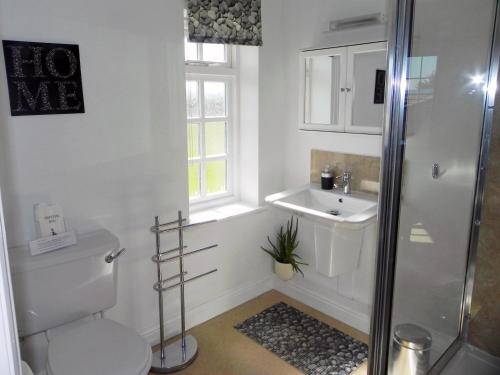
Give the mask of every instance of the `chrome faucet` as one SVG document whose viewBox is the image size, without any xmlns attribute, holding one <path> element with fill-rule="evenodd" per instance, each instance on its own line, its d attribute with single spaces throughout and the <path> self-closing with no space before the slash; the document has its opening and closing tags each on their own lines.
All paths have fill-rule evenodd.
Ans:
<svg viewBox="0 0 500 375">
<path fill-rule="evenodd" d="M 347 170 L 343 172 L 344 173 L 340 176 L 337 176 L 336 179 L 341 179 L 342 185 L 340 186 L 343 190 L 343 193 L 346 195 L 350 195 L 351 193 L 351 185 L 352 175 L 351 171 Z"/>
</svg>

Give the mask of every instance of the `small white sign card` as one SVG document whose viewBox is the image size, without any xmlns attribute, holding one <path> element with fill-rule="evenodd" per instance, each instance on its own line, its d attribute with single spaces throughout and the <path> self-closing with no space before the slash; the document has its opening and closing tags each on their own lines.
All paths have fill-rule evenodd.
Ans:
<svg viewBox="0 0 500 375">
<path fill-rule="evenodd" d="M 36 240 L 30 241 L 30 251 L 32 255 L 36 255 L 55 250 L 76 244 L 76 239 L 75 232 L 71 230 L 66 230 L 66 226 L 64 220 L 61 207 L 55 204 L 51 204 L 39 203 L 34 206 L 34 211 L 35 223 L 37 234 L 40 238 Z"/>
<path fill-rule="evenodd" d="M 74 231 L 68 231 L 66 232 L 48 237 L 41 238 L 30 242 L 30 249 L 31 255 L 37 255 L 59 249 L 76 244 L 76 237 Z"/>
</svg>

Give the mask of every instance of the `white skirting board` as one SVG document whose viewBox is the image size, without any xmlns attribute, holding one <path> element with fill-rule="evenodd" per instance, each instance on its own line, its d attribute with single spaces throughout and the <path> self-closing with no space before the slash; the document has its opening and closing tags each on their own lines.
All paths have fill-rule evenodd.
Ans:
<svg viewBox="0 0 500 375">
<path fill-rule="evenodd" d="M 311 307 L 368 334 L 370 326 L 370 315 L 365 306 L 350 299 L 350 304 L 342 303 L 332 298 L 327 298 L 312 291 L 296 284 L 292 281 L 284 282 L 278 279 L 273 275 L 262 280 L 256 283 L 247 283 L 242 286 L 230 290 L 222 295 L 211 301 L 186 311 L 188 318 L 189 316 L 187 329 L 205 322 L 217 316 L 270 290 L 274 289 Z M 176 335 L 180 333 L 180 314 L 165 321 L 165 336 L 168 338 Z M 159 344 L 159 326 L 154 327 L 140 334 L 152 345 Z"/>
<path fill-rule="evenodd" d="M 285 282 L 275 278 L 274 289 L 311 307 L 329 316 L 353 327 L 369 335 L 370 327 L 370 310 L 367 305 L 339 295 L 328 298 L 315 292 L 315 291 L 297 284 L 293 280 Z"/>
<path fill-rule="evenodd" d="M 186 311 L 186 315 L 188 316 L 186 329 L 187 329 L 205 322 L 260 295 L 273 289 L 274 283 L 274 275 L 257 282 L 247 283 L 237 288 L 232 289 L 211 301 Z M 180 333 L 180 312 L 177 316 L 165 320 L 165 336 L 167 339 Z M 160 341 L 159 324 L 151 329 L 141 333 L 144 338 L 152 345 L 157 345 Z"/>
</svg>

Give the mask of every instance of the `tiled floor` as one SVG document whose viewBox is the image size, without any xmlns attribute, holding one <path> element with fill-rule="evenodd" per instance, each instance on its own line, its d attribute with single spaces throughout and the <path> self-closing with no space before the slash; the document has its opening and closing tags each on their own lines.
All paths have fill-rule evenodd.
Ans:
<svg viewBox="0 0 500 375">
<path fill-rule="evenodd" d="M 367 335 L 353 328 L 276 291 L 271 291 L 260 296 L 188 331 L 197 338 L 199 345 L 199 354 L 195 362 L 187 369 L 176 374 L 183 375 L 298 375 L 302 373 L 233 328 L 237 324 L 269 307 L 278 302 L 282 301 L 336 328 L 367 344 L 368 340 Z M 356 375 L 366 375 L 366 363 L 351 374 Z"/>
<path fill-rule="evenodd" d="M 496 375 L 500 374 L 500 358 L 493 357 L 493 356 L 469 345 L 464 345 L 455 355 L 450 361 L 442 372 L 442 375 Z"/>
</svg>

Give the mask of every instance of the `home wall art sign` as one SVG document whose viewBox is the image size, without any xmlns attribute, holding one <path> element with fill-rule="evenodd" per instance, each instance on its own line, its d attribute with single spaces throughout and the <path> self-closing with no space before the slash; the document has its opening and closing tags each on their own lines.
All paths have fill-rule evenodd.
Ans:
<svg viewBox="0 0 500 375">
<path fill-rule="evenodd" d="M 78 45 L 28 42 L 19 41 L 3 40 L 3 44 L 11 111 L 12 116 L 79 113 L 85 113 L 82 85 L 80 62 Z"/>
</svg>

